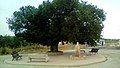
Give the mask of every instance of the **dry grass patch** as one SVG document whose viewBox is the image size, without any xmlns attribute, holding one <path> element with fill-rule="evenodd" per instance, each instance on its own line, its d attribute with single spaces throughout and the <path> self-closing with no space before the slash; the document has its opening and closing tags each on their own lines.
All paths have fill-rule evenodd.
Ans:
<svg viewBox="0 0 120 68">
<path fill-rule="evenodd" d="M 58 46 L 59 50 L 70 50 L 74 49 L 74 46 L 67 44 L 63 45 L 60 45 Z"/>
</svg>

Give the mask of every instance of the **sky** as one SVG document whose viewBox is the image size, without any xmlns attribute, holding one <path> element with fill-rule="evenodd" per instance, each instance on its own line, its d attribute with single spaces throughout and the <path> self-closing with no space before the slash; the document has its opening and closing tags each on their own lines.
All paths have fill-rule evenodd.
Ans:
<svg viewBox="0 0 120 68">
<path fill-rule="evenodd" d="M 82 0 L 84 1 L 88 1 L 86 2 L 90 3 L 94 5 L 97 5 L 98 8 L 103 9 L 106 13 L 106 20 L 103 22 L 104 26 L 102 33 L 103 37 L 103 38 L 110 39 L 120 39 L 120 16 L 119 18 L 120 14 L 120 0 Z M 44 1 L 46 0 L 0 0 L 0 35 L 9 35 L 13 36 L 14 34 L 15 33 L 11 32 L 9 28 L 7 23 L 5 22 L 7 21 L 6 18 L 11 18 L 11 15 L 12 17 L 14 11 L 18 11 L 20 7 L 29 5 L 34 6 L 37 8 L 39 4 L 40 4 Z"/>
</svg>

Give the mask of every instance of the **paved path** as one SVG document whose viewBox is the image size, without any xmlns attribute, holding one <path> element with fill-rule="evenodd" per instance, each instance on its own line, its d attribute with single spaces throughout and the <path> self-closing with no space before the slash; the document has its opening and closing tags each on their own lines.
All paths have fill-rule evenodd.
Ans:
<svg viewBox="0 0 120 68">
<path fill-rule="evenodd" d="M 120 68 L 120 50 L 116 50 L 106 49 L 101 49 L 100 52 L 100 54 L 104 55 L 105 57 L 106 55 L 108 60 L 105 62 L 94 64 L 89 65 L 81 66 L 70 67 L 71 68 L 109 68 L 107 67 L 112 68 Z M 10 56 L 8 55 L 4 56 L 0 56 L 0 68 L 70 68 L 68 67 L 64 67 L 52 66 L 47 66 L 33 65 L 22 65 L 16 64 L 18 65 L 13 64 L 12 66 L 12 64 L 8 64 L 4 63 L 4 60 L 8 58 L 10 58 Z"/>
<path fill-rule="evenodd" d="M 74 58 L 74 60 L 69 57 L 74 54 L 75 51 L 73 50 L 66 50 L 62 51 L 65 53 L 63 55 L 55 56 L 49 56 L 50 59 L 49 62 L 45 63 L 46 62 L 28 62 L 28 56 L 22 55 L 24 56 L 23 59 L 22 59 L 18 61 L 11 61 L 11 58 L 6 59 L 5 62 L 5 63 L 10 64 L 12 64 L 19 65 L 17 64 L 22 65 L 38 65 L 42 66 L 40 65 L 44 66 L 42 65 L 47 66 L 65 66 L 63 67 L 68 66 L 66 67 L 70 66 L 68 67 L 73 66 L 71 67 L 76 66 L 80 66 L 96 63 L 106 61 L 106 59 L 103 55 L 99 54 L 93 55 L 88 54 L 89 50 L 88 52 L 88 48 L 86 51 L 86 55 L 83 55 L 83 58 L 81 54 L 81 57 L 78 58 L 77 56 L 75 60 Z M 36 56 L 38 55 L 37 53 Z"/>
</svg>

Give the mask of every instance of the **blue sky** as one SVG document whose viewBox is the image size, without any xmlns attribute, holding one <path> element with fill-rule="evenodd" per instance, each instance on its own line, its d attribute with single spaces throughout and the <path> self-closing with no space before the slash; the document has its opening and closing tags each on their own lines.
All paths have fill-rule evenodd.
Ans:
<svg viewBox="0 0 120 68">
<path fill-rule="evenodd" d="M 98 8 L 102 8 L 107 14 L 106 15 L 106 20 L 102 23 L 104 23 L 104 28 L 102 34 L 104 38 L 116 39 L 120 39 L 120 18 L 119 20 L 120 16 L 119 18 L 120 14 L 120 0 L 85 0 L 83 1 L 88 1 L 88 3 L 91 3 L 98 6 Z M 6 18 L 10 18 L 12 15 L 14 11 L 18 11 L 20 7 L 29 5 L 33 6 L 38 7 L 38 5 L 42 3 L 42 1 L 45 1 L 43 0 L 0 0 L 0 35 L 14 35 L 14 33 L 10 31 L 7 24 L 6 23 Z"/>
</svg>

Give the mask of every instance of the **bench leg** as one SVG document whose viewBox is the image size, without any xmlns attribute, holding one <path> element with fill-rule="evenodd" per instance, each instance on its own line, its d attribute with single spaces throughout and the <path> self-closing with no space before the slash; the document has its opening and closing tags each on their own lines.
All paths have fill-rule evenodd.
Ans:
<svg viewBox="0 0 120 68">
<path fill-rule="evenodd" d="M 29 62 L 33 61 L 32 60 L 32 58 L 29 58 Z"/>
<path fill-rule="evenodd" d="M 18 61 L 18 58 L 20 57 L 16 57 L 16 61 Z"/>
<path fill-rule="evenodd" d="M 12 62 L 14 59 L 16 58 L 12 58 Z"/>
<path fill-rule="evenodd" d="M 22 59 L 22 56 L 19 56 L 20 59 Z"/>
</svg>

